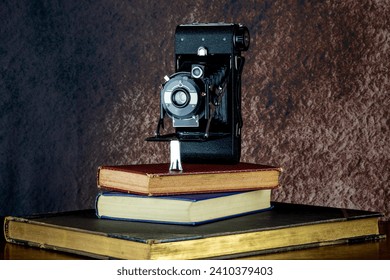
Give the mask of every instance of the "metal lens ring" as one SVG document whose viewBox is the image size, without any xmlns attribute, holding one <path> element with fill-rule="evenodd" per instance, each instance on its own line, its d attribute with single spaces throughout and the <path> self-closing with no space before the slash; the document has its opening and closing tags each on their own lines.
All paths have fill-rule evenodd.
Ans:
<svg viewBox="0 0 390 280">
<path fill-rule="evenodd" d="M 190 101 L 190 96 L 186 89 L 182 88 L 175 90 L 171 95 L 172 102 L 176 107 L 181 108 L 187 106 Z"/>
<path fill-rule="evenodd" d="M 179 119 L 190 118 L 196 114 L 198 109 L 200 105 L 200 100 L 199 98 L 200 90 L 196 83 L 191 79 L 189 75 L 185 74 L 179 74 L 172 77 L 164 86 L 161 92 L 163 106 L 169 116 Z"/>
<path fill-rule="evenodd" d="M 197 78 L 201 78 L 203 75 L 203 69 L 200 67 L 198 66 L 196 66 L 192 68 L 191 73 L 192 77 Z"/>
</svg>

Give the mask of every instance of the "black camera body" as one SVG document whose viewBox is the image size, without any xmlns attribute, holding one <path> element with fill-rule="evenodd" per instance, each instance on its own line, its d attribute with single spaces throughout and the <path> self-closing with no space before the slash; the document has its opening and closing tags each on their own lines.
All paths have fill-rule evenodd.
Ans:
<svg viewBox="0 0 390 280">
<path fill-rule="evenodd" d="M 153 141 L 159 141 L 180 140 L 181 159 L 185 163 L 206 163 L 233 164 L 239 162 L 241 151 L 241 129 L 242 125 L 241 108 L 241 78 L 244 62 L 241 52 L 247 50 L 249 46 L 249 32 L 247 28 L 239 24 L 214 23 L 177 25 L 175 36 L 175 74 L 165 78 L 160 95 L 160 117 L 155 135 L 146 140 Z M 166 116 L 170 117 L 175 133 L 161 135 L 161 128 L 164 128 L 164 120 Z"/>
</svg>

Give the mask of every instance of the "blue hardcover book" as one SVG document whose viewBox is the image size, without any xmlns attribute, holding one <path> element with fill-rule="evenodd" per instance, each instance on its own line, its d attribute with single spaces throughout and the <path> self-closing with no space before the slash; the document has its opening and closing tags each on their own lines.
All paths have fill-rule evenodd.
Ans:
<svg viewBox="0 0 390 280">
<path fill-rule="evenodd" d="M 146 222 L 177 224 L 192 225 L 196 225 L 258 212 L 267 210 L 271 208 L 271 189 L 242 192 L 217 193 L 167 196 L 149 196 L 139 195 L 117 192 L 103 192 L 98 194 L 96 201 L 96 213 L 99 218 Z"/>
</svg>

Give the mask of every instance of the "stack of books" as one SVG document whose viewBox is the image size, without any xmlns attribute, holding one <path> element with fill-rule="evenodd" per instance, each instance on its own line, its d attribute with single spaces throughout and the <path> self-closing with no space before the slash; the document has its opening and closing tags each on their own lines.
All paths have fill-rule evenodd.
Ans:
<svg viewBox="0 0 390 280">
<path fill-rule="evenodd" d="M 279 185 L 280 168 L 255 164 L 241 163 L 237 165 L 184 165 L 184 173 L 169 173 L 168 164 L 113 166 L 101 166 L 98 171 L 98 186 L 101 191 L 97 197 L 95 209 L 61 213 L 40 215 L 32 217 L 6 217 L 4 225 L 4 235 L 8 242 L 105 259 L 193 259 L 232 258 L 258 254 L 270 253 L 344 243 L 371 240 L 382 238 L 379 232 L 378 223 L 381 213 L 367 211 L 282 203 L 271 202 L 271 190 Z"/>
<path fill-rule="evenodd" d="M 161 223 L 197 225 L 271 209 L 271 189 L 278 187 L 281 169 L 276 167 L 255 164 L 241 163 L 236 165 L 219 165 L 193 164 L 185 165 L 183 173 L 171 173 L 167 164 L 132 165 L 122 166 L 103 166 L 98 169 L 98 187 L 101 191 L 96 200 L 96 211 L 99 218 Z"/>
</svg>

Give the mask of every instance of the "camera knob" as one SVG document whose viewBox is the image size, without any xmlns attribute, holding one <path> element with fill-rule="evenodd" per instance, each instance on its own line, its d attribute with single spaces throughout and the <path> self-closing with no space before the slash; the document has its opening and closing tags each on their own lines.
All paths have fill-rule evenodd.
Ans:
<svg viewBox="0 0 390 280">
<path fill-rule="evenodd" d="M 245 51 L 248 50 L 250 42 L 250 37 L 248 28 L 244 26 L 240 26 L 237 31 L 234 37 L 234 44 L 237 49 L 241 51 Z"/>
<path fill-rule="evenodd" d="M 200 56 L 207 56 L 208 53 L 207 48 L 206 48 L 202 46 L 200 46 L 197 51 L 197 55 Z"/>
</svg>

